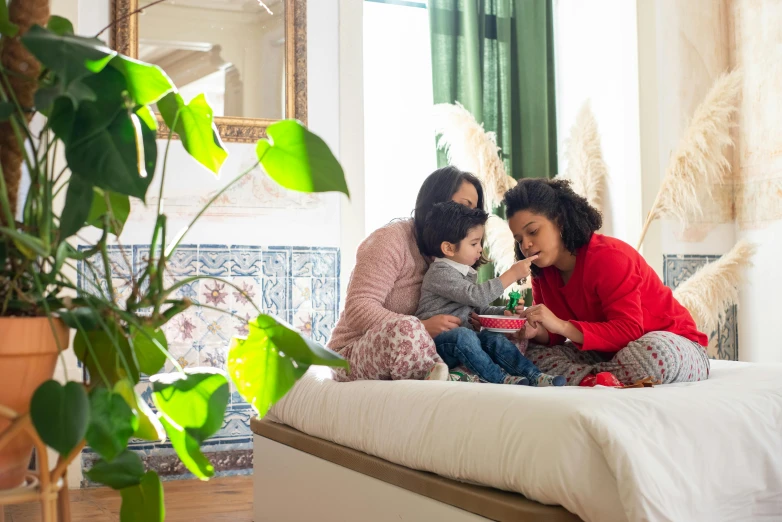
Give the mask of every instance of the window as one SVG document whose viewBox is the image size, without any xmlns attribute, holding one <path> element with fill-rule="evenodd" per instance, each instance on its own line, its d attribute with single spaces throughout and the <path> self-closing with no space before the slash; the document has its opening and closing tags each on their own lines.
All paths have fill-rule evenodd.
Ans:
<svg viewBox="0 0 782 522">
<path fill-rule="evenodd" d="M 425 177 L 437 168 L 435 141 L 431 118 L 433 102 L 430 43 L 428 15 L 425 3 L 399 0 L 365 0 L 364 5 L 364 101 L 365 151 L 366 227 L 367 234 L 397 218 L 411 216 L 418 190 Z"/>
</svg>

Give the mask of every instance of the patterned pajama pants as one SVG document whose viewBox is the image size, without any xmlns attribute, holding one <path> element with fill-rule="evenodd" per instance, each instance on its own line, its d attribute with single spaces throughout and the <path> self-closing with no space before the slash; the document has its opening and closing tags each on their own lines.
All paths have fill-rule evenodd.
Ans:
<svg viewBox="0 0 782 522">
<path fill-rule="evenodd" d="M 574 345 L 567 343 L 563 345 L 550 347 L 530 345 L 526 355 L 540 370 L 546 373 L 565 376 L 568 385 L 577 386 L 585 376 L 602 372 L 611 372 L 624 384 L 631 384 L 649 376 L 664 384 L 682 382 L 692 382 L 708 379 L 710 364 L 705 348 L 694 342 L 670 332 L 657 331 L 648 333 L 636 341 L 632 342 L 607 361 L 595 352 L 578 350 Z"/>
<path fill-rule="evenodd" d="M 438 354 L 433 340 L 419 320 L 411 315 L 389 320 L 368 331 L 362 338 L 339 351 L 340 355 L 350 362 L 349 374 L 342 369 L 335 370 L 335 376 L 337 381 L 424 379 L 435 363 L 443 361 Z"/>
</svg>

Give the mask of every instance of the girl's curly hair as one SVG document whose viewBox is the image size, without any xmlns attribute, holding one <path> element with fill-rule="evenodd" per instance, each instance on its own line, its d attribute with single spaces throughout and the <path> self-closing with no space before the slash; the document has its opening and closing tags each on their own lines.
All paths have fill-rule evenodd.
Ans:
<svg viewBox="0 0 782 522">
<path fill-rule="evenodd" d="M 602 227 L 602 214 L 589 204 L 585 198 L 577 194 L 571 189 L 569 181 L 564 179 L 529 179 L 521 180 L 504 195 L 504 203 L 508 220 L 517 212 L 525 210 L 542 215 L 552 221 L 560 228 L 565 248 L 575 256 L 577 249 L 589 243 L 593 233 Z M 540 268 L 532 264 L 531 269 L 533 277 L 539 276 L 541 272 Z M 517 260 L 525 259 L 516 242 L 515 249 Z"/>
</svg>

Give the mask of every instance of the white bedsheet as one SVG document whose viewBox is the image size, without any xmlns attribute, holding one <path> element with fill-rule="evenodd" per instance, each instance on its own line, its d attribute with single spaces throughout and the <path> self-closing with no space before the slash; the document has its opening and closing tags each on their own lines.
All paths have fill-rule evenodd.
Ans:
<svg viewBox="0 0 782 522">
<path fill-rule="evenodd" d="M 517 492 L 542 503 L 561 505 L 588 521 L 659 521 L 782 520 L 782 365 L 762 365 L 713 361 L 711 377 L 707 382 L 625 390 L 602 388 L 534 388 L 518 386 L 419 381 L 367 381 L 351 383 L 332 382 L 328 369 L 312 369 L 272 411 L 272 417 L 301 431 L 415 469 L 433 472 L 443 476 Z"/>
</svg>

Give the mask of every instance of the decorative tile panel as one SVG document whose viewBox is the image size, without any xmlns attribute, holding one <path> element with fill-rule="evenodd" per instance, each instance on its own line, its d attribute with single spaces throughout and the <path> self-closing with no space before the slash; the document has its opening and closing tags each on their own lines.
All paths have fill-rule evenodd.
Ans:
<svg viewBox="0 0 782 522">
<path fill-rule="evenodd" d="M 712 332 L 706 332 L 709 337 L 709 345 L 707 349 L 710 357 L 714 359 L 738 360 L 738 339 L 737 308 L 734 304 L 722 313 L 716 330 Z M 711 255 L 665 255 L 663 271 L 665 284 L 673 289 L 686 280 L 701 267 L 706 264 L 717 260 L 721 256 Z"/>
<path fill-rule="evenodd" d="M 164 326 L 170 353 L 182 367 L 206 366 L 225 369 L 228 347 L 232 337 L 248 335 L 246 323 L 257 315 L 256 307 L 289 323 L 305 335 L 324 345 L 335 324 L 339 308 L 340 254 L 337 248 L 284 247 L 280 246 L 214 245 L 182 245 L 170 260 L 164 279 L 167 285 L 181 284 L 174 295 L 179 298 L 189 297 L 195 304 Z M 230 382 L 231 397 L 222 426 L 216 435 L 207 441 L 203 449 L 214 466 L 217 476 L 252 473 L 252 436 L 249 425 L 253 410 L 240 396 Z M 109 255 L 112 266 L 111 280 L 118 297 L 123 298 L 130 294 L 132 276 L 138 276 L 149 256 L 149 245 L 110 247 Z M 128 447 L 140 455 L 147 469 L 156 469 L 163 480 L 193 477 L 181 464 L 169 443 L 162 444 L 133 439 Z M 88 260 L 95 268 L 94 275 L 85 261 L 79 263 L 78 283 L 82 291 L 94 293 L 108 288 L 100 257 L 96 256 Z M 145 376 L 136 387 L 142 398 L 153 410 L 152 385 Z M 82 454 L 82 468 L 90 468 L 99 457 L 88 447 Z M 166 361 L 164 371 L 174 371 L 173 362 Z M 182 283 L 195 276 L 209 277 Z M 198 305 L 221 308 L 225 313 Z M 95 485 L 85 478 L 83 486 Z"/>
</svg>

